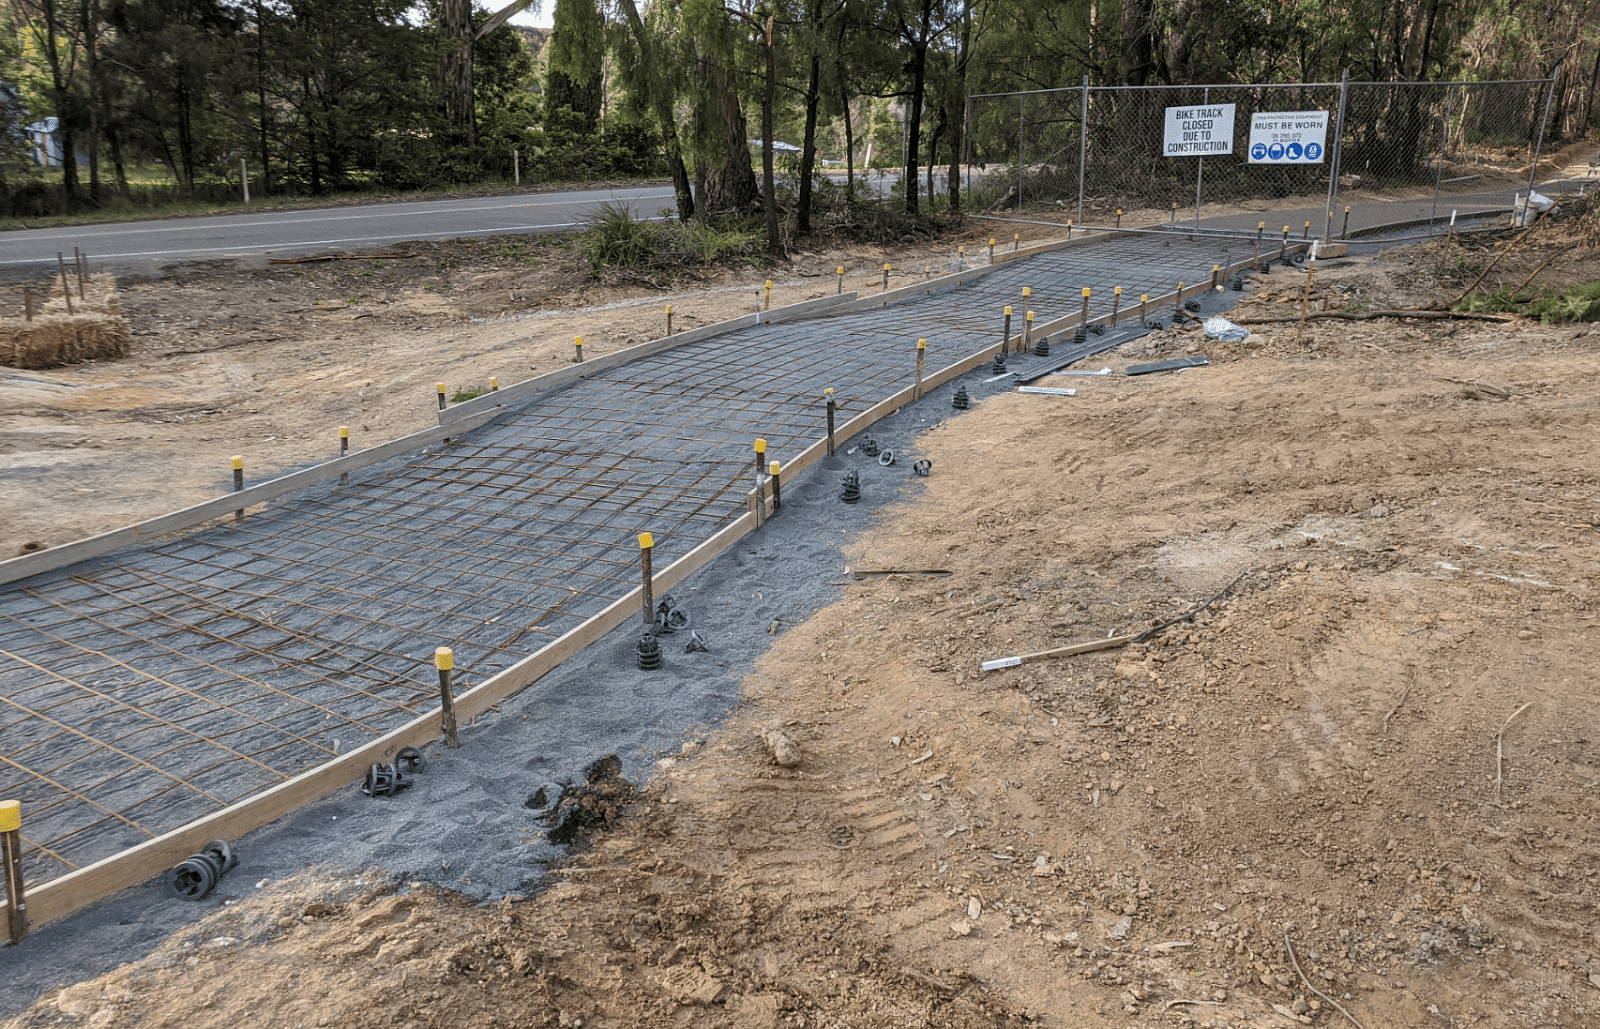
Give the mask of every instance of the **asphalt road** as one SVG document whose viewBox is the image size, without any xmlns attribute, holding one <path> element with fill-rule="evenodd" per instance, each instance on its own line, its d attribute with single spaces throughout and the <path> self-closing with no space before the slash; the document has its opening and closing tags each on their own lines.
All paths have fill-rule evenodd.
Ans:
<svg viewBox="0 0 1600 1029">
<path fill-rule="evenodd" d="M 0 271 L 33 274 L 46 267 L 54 268 L 58 251 L 70 256 L 75 246 L 89 255 L 93 270 L 152 273 L 167 265 L 196 261 L 233 260 L 258 264 L 266 259 L 418 240 L 553 231 L 574 227 L 603 203 L 625 203 L 639 216 L 652 217 L 673 204 L 671 186 L 642 186 L 506 196 L 400 202 L 346 207 L 64 227 L 0 233 Z"/>
</svg>

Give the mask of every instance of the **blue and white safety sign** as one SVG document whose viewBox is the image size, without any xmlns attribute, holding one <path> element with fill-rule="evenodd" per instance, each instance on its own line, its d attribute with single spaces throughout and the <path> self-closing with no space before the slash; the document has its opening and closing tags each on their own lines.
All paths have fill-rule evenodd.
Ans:
<svg viewBox="0 0 1600 1029">
<path fill-rule="evenodd" d="M 1257 164 L 1321 164 L 1325 154 L 1328 119 L 1328 111 L 1303 111 L 1299 112 L 1253 112 L 1250 133 L 1249 162 Z"/>
</svg>

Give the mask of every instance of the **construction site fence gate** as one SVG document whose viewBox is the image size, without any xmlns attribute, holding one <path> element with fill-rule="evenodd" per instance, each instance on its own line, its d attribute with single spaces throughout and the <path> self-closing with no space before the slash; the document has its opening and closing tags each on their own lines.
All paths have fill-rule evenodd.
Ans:
<svg viewBox="0 0 1600 1029">
<path fill-rule="evenodd" d="M 1506 211 L 1535 183 L 1559 70 L 1548 79 L 1469 82 L 1350 82 L 1242 85 L 1091 86 L 1086 75 L 1081 87 L 971 96 L 968 100 L 965 166 L 968 211 L 1105 226 L 1192 222 L 1243 212 L 1314 209 L 1319 215 L 1310 231 L 1326 240 L 1346 236 L 1345 204 L 1404 204 L 1414 224 L 1442 225 L 1455 212 L 1465 219 Z"/>
</svg>

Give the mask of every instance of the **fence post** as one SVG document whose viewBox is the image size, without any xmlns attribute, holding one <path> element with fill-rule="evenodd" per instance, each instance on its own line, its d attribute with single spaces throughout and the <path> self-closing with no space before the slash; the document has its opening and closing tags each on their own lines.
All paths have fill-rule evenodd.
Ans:
<svg viewBox="0 0 1600 1029">
<path fill-rule="evenodd" d="M 1082 77 L 1082 93 L 1080 117 L 1080 155 L 1077 198 L 1077 221 L 1081 224 L 1083 220 L 1083 207 L 1085 175 L 1088 105 L 1089 91 L 1089 75 L 1085 73 Z"/>
<path fill-rule="evenodd" d="M 1327 209 L 1327 220 L 1325 226 L 1324 239 L 1331 239 L 1331 224 L 1333 213 L 1338 201 L 1338 181 L 1340 173 L 1342 156 L 1343 126 L 1346 112 L 1349 80 L 1349 70 L 1345 69 L 1341 75 L 1338 109 L 1336 117 L 1333 146 L 1329 156 L 1330 168 L 1329 199 Z"/>
<path fill-rule="evenodd" d="M 1024 158 L 1025 132 L 1025 94 L 1018 93 L 1019 107 L 1018 138 L 1018 167 L 1017 200 L 1016 209 L 1019 217 L 1022 213 L 1023 201 L 1023 183 L 1025 163 Z"/>
<path fill-rule="evenodd" d="M 1548 122 L 1549 113 L 1554 93 L 1560 73 L 1561 67 L 1559 63 L 1552 73 L 1548 90 L 1533 157 L 1528 184 L 1528 191 L 1532 193 L 1537 175 L 1538 164 L 1542 148 L 1542 143 Z"/>
<path fill-rule="evenodd" d="M 1195 210 L 1195 229 L 1197 233 L 1200 226 L 1200 209 L 1202 192 L 1204 159 L 1203 155 L 1198 157 Z M 1203 104 L 1209 104 L 1209 85 L 1203 89 Z"/>
</svg>

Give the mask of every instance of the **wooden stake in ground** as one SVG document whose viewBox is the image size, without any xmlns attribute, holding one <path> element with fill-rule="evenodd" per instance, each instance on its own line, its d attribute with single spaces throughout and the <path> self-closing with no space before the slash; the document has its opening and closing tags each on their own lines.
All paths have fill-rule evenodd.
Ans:
<svg viewBox="0 0 1600 1029">
<path fill-rule="evenodd" d="M 1305 282 L 1303 290 L 1299 321 L 1297 331 L 1296 341 L 1297 345 L 1302 341 L 1315 267 L 1315 260 L 1308 261 Z"/>
<path fill-rule="evenodd" d="M 442 725 L 448 749 L 459 749 L 458 731 L 451 677 L 453 666 L 453 652 L 451 648 L 441 647 L 436 649 L 435 664 L 438 672 L 442 715 Z"/>
<path fill-rule="evenodd" d="M 7 895 L 9 938 L 13 946 L 20 945 L 28 934 L 28 923 L 21 855 L 20 827 L 21 823 L 19 800 L 0 801 L 0 846 L 3 850 L 3 856 Z"/>
</svg>

